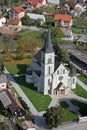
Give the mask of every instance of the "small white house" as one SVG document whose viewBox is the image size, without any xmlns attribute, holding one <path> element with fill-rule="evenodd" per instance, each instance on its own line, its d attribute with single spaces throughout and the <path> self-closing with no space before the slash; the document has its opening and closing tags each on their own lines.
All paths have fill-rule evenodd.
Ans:
<svg viewBox="0 0 87 130">
<path fill-rule="evenodd" d="M 8 84 L 8 83 L 7 79 L 5 75 L 0 75 L 0 90 L 5 90 L 7 88 Z"/>
<path fill-rule="evenodd" d="M 45 16 L 43 15 L 31 13 L 27 13 L 27 14 L 30 18 L 31 20 L 35 22 L 36 21 L 39 19 L 41 20 L 41 26 L 45 21 Z"/>
<path fill-rule="evenodd" d="M 64 29 L 62 29 L 64 35 L 62 39 L 67 40 L 73 40 L 73 35 L 72 30 Z"/>
<path fill-rule="evenodd" d="M 2 16 L 0 16 L 0 27 L 4 26 L 2 25 L 6 23 L 6 18 Z"/>
</svg>

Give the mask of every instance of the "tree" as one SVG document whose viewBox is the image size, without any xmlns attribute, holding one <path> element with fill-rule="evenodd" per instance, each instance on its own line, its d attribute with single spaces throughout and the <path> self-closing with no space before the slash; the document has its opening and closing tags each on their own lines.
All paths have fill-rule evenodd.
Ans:
<svg viewBox="0 0 87 130">
<path fill-rule="evenodd" d="M 25 15 L 21 20 L 22 20 L 22 24 L 25 25 L 29 26 L 31 24 L 31 20 L 29 16 L 26 14 Z"/>
<path fill-rule="evenodd" d="M 71 10 L 74 9 L 76 3 L 74 3 L 76 2 L 72 0 L 68 0 L 67 3 L 70 7 Z"/>
<path fill-rule="evenodd" d="M 46 121 L 50 127 L 56 127 L 61 123 L 61 119 L 64 113 L 64 110 L 60 105 L 56 107 L 52 107 L 47 109 L 45 114 L 43 116 L 45 117 Z"/>
<path fill-rule="evenodd" d="M 59 40 L 59 38 L 62 38 L 63 37 L 63 33 L 61 29 L 58 27 L 51 27 L 52 40 L 53 44 L 57 44 Z"/>
<path fill-rule="evenodd" d="M 64 48 L 59 48 L 58 53 L 57 51 L 57 56 L 58 60 L 64 62 L 68 62 L 69 60 L 69 55 L 66 49 Z"/>
<path fill-rule="evenodd" d="M 25 55 L 24 54 L 24 46 L 23 41 L 24 40 L 20 39 L 18 41 L 19 46 L 18 44 L 17 53 L 16 59 L 18 60 L 22 60 L 23 59 Z"/>
</svg>

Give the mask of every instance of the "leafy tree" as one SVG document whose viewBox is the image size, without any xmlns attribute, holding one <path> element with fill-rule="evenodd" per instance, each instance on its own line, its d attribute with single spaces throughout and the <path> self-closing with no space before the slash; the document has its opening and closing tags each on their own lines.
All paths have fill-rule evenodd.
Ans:
<svg viewBox="0 0 87 130">
<path fill-rule="evenodd" d="M 31 24 L 31 20 L 29 16 L 26 14 L 25 15 L 21 20 L 22 20 L 22 24 L 25 25 L 29 26 Z"/>
<path fill-rule="evenodd" d="M 46 121 L 50 127 L 56 127 L 61 123 L 61 119 L 64 113 L 64 110 L 60 105 L 56 107 L 52 107 L 47 109 L 45 114 L 43 116 L 45 117 Z"/>
<path fill-rule="evenodd" d="M 74 9 L 76 3 L 74 3 L 76 2 L 72 0 L 68 0 L 67 3 L 70 7 L 71 10 Z"/>
<path fill-rule="evenodd" d="M 61 29 L 58 27 L 51 27 L 52 40 L 53 44 L 57 44 L 59 40 L 59 38 L 62 38 L 63 37 L 63 33 Z"/>
<path fill-rule="evenodd" d="M 69 55 L 66 49 L 64 48 L 59 48 L 58 53 L 57 51 L 57 56 L 58 60 L 64 62 L 68 62 L 69 60 Z"/>
<path fill-rule="evenodd" d="M 22 60 L 24 57 L 24 46 L 23 41 L 24 40 L 20 39 L 19 38 L 18 43 L 19 44 L 17 50 L 17 55 L 16 60 Z"/>
</svg>

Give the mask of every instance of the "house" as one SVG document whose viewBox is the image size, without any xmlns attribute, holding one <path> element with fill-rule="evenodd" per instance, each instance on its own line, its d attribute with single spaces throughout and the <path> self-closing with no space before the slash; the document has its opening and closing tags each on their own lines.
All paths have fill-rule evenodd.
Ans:
<svg viewBox="0 0 87 130">
<path fill-rule="evenodd" d="M 47 0 L 47 3 L 50 4 L 59 5 L 60 4 L 60 0 Z"/>
<path fill-rule="evenodd" d="M 18 30 L 22 29 L 22 21 L 17 17 L 13 17 L 13 18 L 8 20 L 8 27 L 12 30 Z"/>
<path fill-rule="evenodd" d="M 56 95 L 67 94 L 70 89 L 74 89 L 76 86 L 76 77 L 74 72 L 74 68 L 71 69 L 71 71 L 68 71 L 63 64 L 58 61 L 55 57 L 55 53 L 53 48 L 51 38 L 51 33 L 49 28 L 46 36 L 45 43 L 42 49 L 35 55 L 31 64 L 27 65 L 26 82 L 29 83 L 33 83 L 34 85 L 37 89 L 37 91 L 38 91 L 44 94 L 44 95 L 48 94 L 52 95 L 54 94 Z"/>
<path fill-rule="evenodd" d="M 73 35 L 72 30 L 66 29 L 62 29 L 63 33 L 63 38 L 61 39 L 68 40 L 73 40 Z"/>
<path fill-rule="evenodd" d="M 55 26 L 57 26 L 65 28 L 70 28 L 72 25 L 72 16 L 67 14 L 55 14 L 54 18 Z"/>
<path fill-rule="evenodd" d="M 80 13 L 86 12 L 87 6 L 86 8 L 86 3 L 84 2 L 80 2 L 76 4 L 74 10 L 71 11 L 71 14 L 74 16 L 80 16 L 82 14 Z"/>
<path fill-rule="evenodd" d="M 69 13 L 70 9 L 70 6 L 67 4 L 62 5 L 58 6 L 58 12 L 62 14 L 66 14 Z"/>
<path fill-rule="evenodd" d="M 45 21 L 45 16 L 43 15 L 31 13 L 27 13 L 27 14 L 30 18 L 32 21 L 32 23 L 37 22 L 39 19 L 41 24 L 42 25 Z"/>
<path fill-rule="evenodd" d="M 2 16 L 0 16 L 0 27 L 2 27 L 6 22 L 6 18 Z"/>
<path fill-rule="evenodd" d="M 23 107 L 15 95 L 10 89 L 6 89 L 5 91 L 0 94 L 0 101 L 5 109 L 7 109 L 11 114 L 16 116 L 19 117 L 20 117 L 25 115 L 25 111 Z"/>
<path fill-rule="evenodd" d="M 82 35 L 76 42 L 77 45 L 87 45 L 87 35 Z"/>
<path fill-rule="evenodd" d="M 0 90 L 6 90 L 8 86 L 8 81 L 6 75 L 0 75 Z"/>
<path fill-rule="evenodd" d="M 20 19 L 24 17 L 25 13 L 25 11 L 21 6 L 17 6 L 12 8 L 9 10 L 9 19 L 14 18 L 12 17 L 16 17 Z"/>
<path fill-rule="evenodd" d="M 27 0 L 25 4 L 27 7 L 35 9 L 36 8 L 42 7 L 42 6 L 46 5 L 46 0 Z"/>
</svg>

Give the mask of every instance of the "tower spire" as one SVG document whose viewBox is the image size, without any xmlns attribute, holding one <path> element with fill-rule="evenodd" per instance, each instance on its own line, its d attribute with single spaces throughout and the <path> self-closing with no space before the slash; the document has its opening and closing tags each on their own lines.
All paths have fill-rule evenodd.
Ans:
<svg viewBox="0 0 87 130">
<path fill-rule="evenodd" d="M 44 48 L 46 53 L 54 52 L 54 51 L 51 38 L 51 34 L 50 27 L 47 32 L 47 35 L 46 36 Z"/>
</svg>

